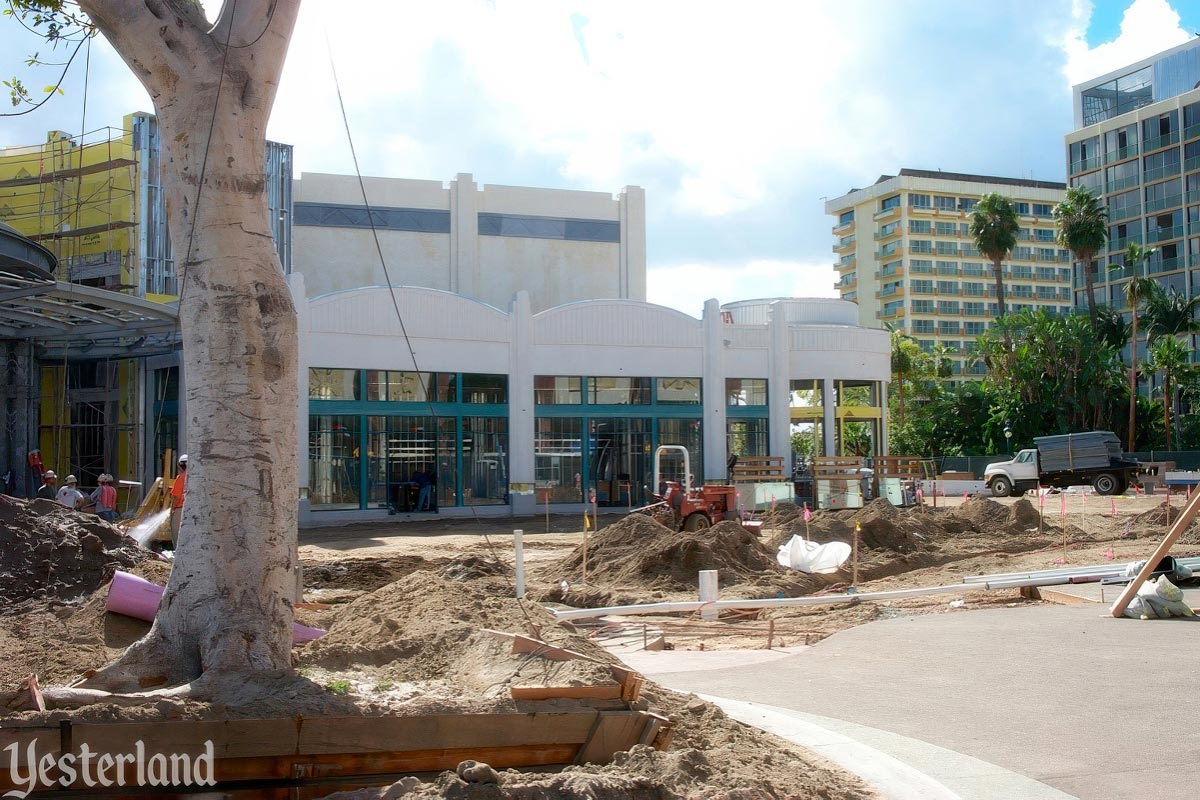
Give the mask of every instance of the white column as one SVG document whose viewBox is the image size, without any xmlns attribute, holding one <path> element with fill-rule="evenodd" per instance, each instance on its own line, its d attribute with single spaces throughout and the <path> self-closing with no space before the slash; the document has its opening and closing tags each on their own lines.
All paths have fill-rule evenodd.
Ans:
<svg viewBox="0 0 1200 800">
<path fill-rule="evenodd" d="M 768 407 L 769 455 L 783 457 L 786 471 L 791 469 L 790 355 L 791 347 L 789 330 L 786 317 L 786 305 L 781 302 L 773 302 L 769 310 Z"/>
<path fill-rule="evenodd" d="M 298 386 L 297 427 L 298 458 L 299 522 L 301 527 L 306 526 L 310 507 L 307 497 L 310 482 L 308 450 L 309 426 L 309 396 L 310 338 L 311 332 L 310 315 L 303 274 L 294 271 L 287 278 L 297 316 L 297 382 Z"/>
<path fill-rule="evenodd" d="M 725 386 L 725 333 L 719 302 L 715 299 L 710 299 L 705 302 L 702 319 L 704 335 L 703 344 L 702 392 L 703 414 L 702 430 L 704 459 L 703 474 L 707 479 L 718 479 L 726 477 L 727 448 Z"/>
<path fill-rule="evenodd" d="M 451 216 L 450 247 L 450 291 L 478 299 L 480 290 L 478 253 L 478 189 L 470 173 L 460 173 L 450 184 L 450 212 Z"/>
<path fill-rule="evenodd" d="M 836 413 L 834 380 L 826 377 L 823 381 L 824 439 L 824 455 L 830 457 L 836 456 Z"/>
<path fill-rule="evenodd" d="M 525 484 L 532 488 L 535 481 L 535 460 L 534 369 L 532 361 L 532 316 L 529 293 L 523 290 L 515 295 L 510 308 L 510 362 L 508 395 L 509 417 L 509 457 L 510 483 Z M 511 493 L 511 506 L 513 515 L 530 515 L 536 513 L 536 495 Z"/>
<path fill-rule="evenodd" d="M 645 193 L 642 187 L 628 186 L 622 192 L 619 199 L 620 245 L 619 281 L 618 287 L 620 298 L 645 301 L 647 296 L 646 279 L 646 238 L 645 215 Z"/>
<path fill-rule="evenodd" d="M 878 384 L 880 394 L 879 399 L 881 410 L 881 416 L 879 424 L 879 432 L 880 440 L 878 450 L 879 454 L 884 455 L 890 454 L 889 445 L 889 435 L 888 426 L 890 421 L 888 403 L 889 384 L 886 380 Z"/>
</svg>

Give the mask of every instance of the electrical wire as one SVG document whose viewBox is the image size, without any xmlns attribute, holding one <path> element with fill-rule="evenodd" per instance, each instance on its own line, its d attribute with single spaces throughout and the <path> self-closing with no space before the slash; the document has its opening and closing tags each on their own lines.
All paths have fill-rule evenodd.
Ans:
<svg viewBox="0 0 1200 800">
<path fill-rule="evenodd" d="M 80 40 L 66 63 L 58 80 L 42 100 L 28 108 L 18 112 L 9 112 L 0 114 L 0 118 L 17 117 L 31 113 L 37 110 L 51 99 L 61 86 L 72 63 L 85 41 L 90 41 L 91 36 L 89 35 Z"/>
<path fill-rule="evenodd" d="M 429 405 L 431 417 L 437 418 L 423 375 L 418 365 L 417 358 L 407 330 L 382 248 L 372 209 L 370 205 L 361 171 L 354 146 L 339 80 L 337 76 L 330 40 L 326 32 L 326 42 L 330 66 L 349 147 L 361 195 L 377 253 L 395 313 L 413 365 L 422 393 Z M 518 605 L 531 629 L 540 631 L 540 627 L 531 617 L 524 598 L 517 598 Z M 495 547 L 485 528 L 481 533 L 494 561 L 501 563 Z M 515 587 L 505 574 L 505 579 L 511 592 L 515 595 Z M 472 505 L 471 510 L 474 516 L 476 511 Z"/>
<path fill-rule="evenodd" d="M 259 42 L 270 28 L 272 22 L 277 8 L 278 0 L 272 0 L 269 10 L 267 20 L 262 30 L 252 41 L 247 44 L 241 45 L 230 45 L 227 39 L 226 46 L 227 49 L 246 49 L 252 47 Z M 233 22 L 233 12 L 231 12 L 230 25 L 232 29 Z M 233 9 L 236 12 L 236 2 Z"/>
<path fill-rule="evenodd" d="M 203 190 L 206 170 L 219 103 L 233 26 L 232 21 L 236 14 L 237 0 L 232 0 L 230 23 L 222 56 L 212 112 L 198 179 L 196 199 L 192 209 L 192 216 L 188 239 L 188 245 L 182 265 L 184 269 L 180 284 L 179 306 L 182 307 L 187 285 L 187 279 L 191 262 L 195 230 L 199 214 L 200 202 Z M 181 325 L 181 316 L 177 316 L 176 321 L 177 327 Z"/>
</svg>

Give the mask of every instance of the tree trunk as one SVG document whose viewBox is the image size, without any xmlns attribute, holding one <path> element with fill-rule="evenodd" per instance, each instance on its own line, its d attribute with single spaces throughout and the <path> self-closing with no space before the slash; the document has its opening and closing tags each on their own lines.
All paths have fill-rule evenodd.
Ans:
<svg viewBox="0 0 1200 800">
<path fill-rule="evenodd" d="M 1084 278 L 1087 304 L 1090 322 L 1093 330 L 1096 330 L 1098 325 L 1098 313 L 1094 293 L 1094 284 L 1090 267 L 1092 259 L 1080 257 L 1080 261 Z"/>
<path fill-rule="evenodd" d="M 1137 383 L 1137 348 L 1138 318 L 1136 306 L 1132 314 L 1132 335 L 1130 383 L 1128 452 L 1136 452 L 1136 417 Z"/>
<path fill-rule="evenodd" d="M 1004 284 L 1003 284 L 1001 259 L 997 258 L 992 261 L 996 291 L 998 311 L 997 317 L 1003 317 L 1006 313 L 1006 308 Z"/>
<path fill-rule="evenodd" d="M 1165 449 L 1169 451 L 1172 449 L 1172 437 L 1170 407 L 1171 382 L 1169 373 L 1164 373 L 1163 400 L 1165 443 L 1166 441 Z"/>
<path fill-rule="evenodd" d="M 159 613 L 149 634 L 91 680 L 90 686 L 132 692 L 153 682 L 177 684 L 227 680 L 248 672 L 290 670 L 298 493 L 297 390 L 297 322 L 290 292 L 275 251 L 266 201 L 265 129 L 300 0 L 244 0 L 235 19 L 227 8 L 210 34 L 198 5 L 182 0 L 81 0 L 81 5 L 152 94 L 163 144 L 163 180 L 172 245 L 181 274 L 180 320 L 188 417 L 188 485 L 175 563 Z"/>
</svg>

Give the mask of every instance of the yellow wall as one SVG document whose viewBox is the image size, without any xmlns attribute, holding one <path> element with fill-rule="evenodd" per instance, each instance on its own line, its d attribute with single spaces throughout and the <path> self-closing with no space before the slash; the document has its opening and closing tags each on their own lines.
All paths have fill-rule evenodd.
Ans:
<svg viewBox="0 0 1200 800">
<path fill-rule="evenodd" d="M 0 220 L 42 243 L 61 260 L 119 251 L 121 262 L 120 283 L 136 286 L 138 181 L 132 137 L 132 116 L 125 116 L 123 129 L 111 129 L 88 135 L 82 148 L 74 145 L 67 135 L 52 130 L 44 144 L 0 149 Z M 39 440 L 44 464 L 65 476 L 72 466 L 69 395 L 62 366 L 43 366 L 39 380 L 41 391 Z M 118 363 L 116 402 L 106 423 L 118 428 L 116 450 L 105 467 L 120 477 L 137 479 L 140 456 L 138 445 L 138 373 L 136 361 L 126 360 Z M 48 234 L 93 228 L 97 230 L 82 235 L 42 238 Z M 30 183 L 20 180 L 40 176 L 51 176 L 50 180 Z M 66 280 L 67 270 L 60 269 L 59 277 Z M 162 297 L 160 303 L 175 298 Z"/>
</svg>

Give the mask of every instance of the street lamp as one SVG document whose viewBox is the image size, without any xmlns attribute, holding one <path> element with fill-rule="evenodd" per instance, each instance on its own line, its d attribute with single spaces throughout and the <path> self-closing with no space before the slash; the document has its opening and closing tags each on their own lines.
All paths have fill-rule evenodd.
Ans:
<svg viewBox="0 0 1200 800">
<path fill-rule="evenodd" d="M 1012 436 L 1013 434 L 1010 426 L 1006 423 L 1003 430 L 1006 441 L 1006 446 L 1010 457 L 1012 456 L 1011 443 Z"/>
</svg>

